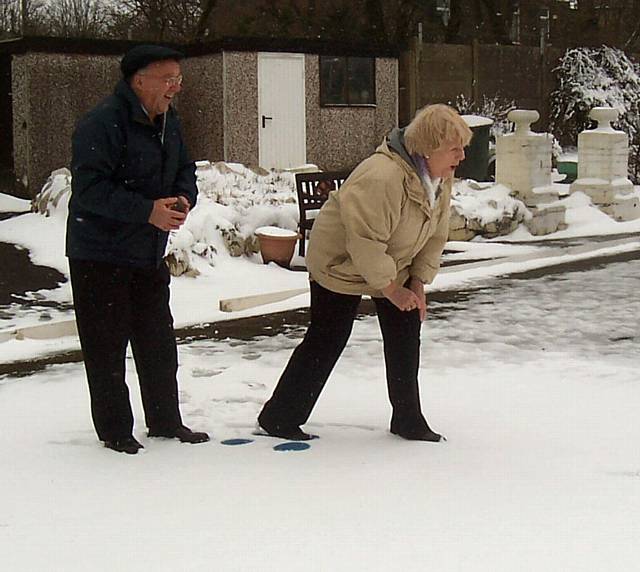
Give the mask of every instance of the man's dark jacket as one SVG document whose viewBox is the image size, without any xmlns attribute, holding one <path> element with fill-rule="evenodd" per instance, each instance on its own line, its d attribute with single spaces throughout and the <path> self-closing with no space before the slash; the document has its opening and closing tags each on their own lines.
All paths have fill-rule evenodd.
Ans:
<svg viewBox="0 0 640 572">
<path fill-rule="evenodd" d="M 172 108 L 153 125 L 128 83 L 123 80 L 117 84 L 114 94 L 106 99 L 78 122 L 73 136 L 72 163 L 72 193 L 69 205 L 66 252 L 70 259 L 92 260 L 139 267 L 158 266 L 164 254 L 169 234 L 148 223 L 155 199 L 181 195 L 187 198 L 192 208 L 196 201 L 195 165 L 190 159 L 182 138 L 179 121 Z"/>
</svg>

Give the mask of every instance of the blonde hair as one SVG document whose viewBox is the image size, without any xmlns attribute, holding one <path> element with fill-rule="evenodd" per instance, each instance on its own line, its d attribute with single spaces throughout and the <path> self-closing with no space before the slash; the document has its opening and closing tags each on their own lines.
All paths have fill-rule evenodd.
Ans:
<svg viewBox="0 0 640 572">
<path fill-rule="evenodd" d="M 414 118 L 405 130 L 404 136 L 406 149 L 412 154 L 417 154 L 425 156 L 439 148 L 444 144 L 449 142 L 460 143 L 464 146 L 468 146 L 473 134 L 471 130 L 456 110 L 446 104 L 432 104 L 424 107 L 417 112 Z"/>
</svg>

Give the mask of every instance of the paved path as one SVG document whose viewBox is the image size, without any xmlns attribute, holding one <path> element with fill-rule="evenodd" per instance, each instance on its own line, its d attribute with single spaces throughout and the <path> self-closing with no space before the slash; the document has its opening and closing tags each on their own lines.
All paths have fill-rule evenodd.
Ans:
<svg viewBox="0 0 640 572">
<path fill-rule="evenodd" d="M 557 275 L 603 268 L 610 264 L 640 260 L 640 250 L 607 256 L 603 256 L 548 266 L 538 269 L 514 273 L 506 277 L 490 278 L 466 288 L 453 291 L 439 291 L 429 293 L 429 316 L 436 319 L 446 318 L 448 314 L 473 301 L 476 296 L 485 294 L 488 287 L 494 289 L 506 288 L 515 280 L 530 280 L 552 275 Z M 202 339 L 221 340 L 228 338 L 247 341 L 255 338 L 286 333 L 296 334 L 296 330 L 303 332 L 308 322 L 308 308 L 229 320 L 198 326 L 183 328 L 176 331 L 179 344 L 185 344 Z M 28 375 L 54 364 L 77 362 L 82 361 L 81 351 L 73 351 L 19 362 L 0 364 L 0 376 L 20 377 Z M 360 309 L 361 316 L 375 314 L 374 305 L 370 300 L 363 300 Z M 585 244 L 586 240 L 578 241 L 573 240 L 568 244 L 573 245 Z"/>
</svg>

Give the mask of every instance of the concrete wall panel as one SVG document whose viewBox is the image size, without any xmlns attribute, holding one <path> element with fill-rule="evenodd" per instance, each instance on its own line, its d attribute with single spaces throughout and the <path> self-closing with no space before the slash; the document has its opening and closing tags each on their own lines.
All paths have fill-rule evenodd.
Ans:
<svg viewBox="0 0 640 572">
<path fill-rule="evenodd" d="M 191 157 L 195 160 L 221 161 L 224 157 L 223 116 L 223 93 L 222 54 L 218 54 L 189 58 L 182 63 L 182 67 L 184 79 L 183 90 L 179 96 L 176 106 L 183 128 L 183 132 Z"/>
<path fill-rule="evenodd" d="M 118 55 L 87 55 L 32 52 L 13 56 L 12 64 L 14 165 L 16 178 L 23 181 L 32 197 L 40 190 L 52 170 L 70 165 L 71 139 L 76 120 L 112 92 L 120 76 Z M 183 62 L 184 89 L 175 102 L 183 125 L 186 141 L 193 159 L 222 160 L 258 165 L 258 101 L 257 52 L 228 52 L 191 57 Z M 376 105 L 357 107 L 321 107 L 319 101 L 319 56 L 308 54 L 305 58 L 307 130 L 307 160 L 327 170 L 352 167 L 372 152 L 386 133 L 397 124 L 398 64 L 396 58 L 377 58 L 376 63 Z"/>
<path fill-rule="evenodd" d="M 259 156 L 258 133 L 258 56 L 256 52 L 223 52 L 224 101 L 224 160 L 231 162 L 238 162 L 250 165 L 257 165 Z"/>
<path fill-rule="evenodd" d="M 397 60 L 390 58 L 377 58 L 376 63 L 376 106 L 344 107 L 333 106 L 321 108 L 319 100 L 319 56 L 307 55 L 306 60 L 307 151 L 307 160 L 324 170 L 336 170 L 350 168 L 354 166 L 373 152 L 386 133 L 397 124 L 398 67 Z"/>
<path fill-rule="evenodd" d="M 14 163 L 16 178 L 23 183 L 31 196 L 39 191 L 52 170 L 69 166 L 71 151 L 71 138 L 76 120 L 111 92 L 119 76 L 117 58 L 109 56 L 65 55 L 37 53 L 14 56 L 12 66 L 14 151 Z"/>
</svg>

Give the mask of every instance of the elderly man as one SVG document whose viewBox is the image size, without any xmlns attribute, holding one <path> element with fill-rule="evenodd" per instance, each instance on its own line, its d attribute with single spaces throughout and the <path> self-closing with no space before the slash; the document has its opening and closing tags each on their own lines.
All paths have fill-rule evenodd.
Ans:
<svg viewBox="0 0 640 572">
<path fill-rule="evenodd" d="M 90 394 L 92 418 L 98 436 L 105 446 L 119 452 L 135 454 L 143 447 L 133 436 L 133 415 L 125 378 L 126 346 L 131 342 L 149 437 L 176 438 L 185 443 L 200 443 L 210 440 L 206 433 L 193 431 L 183 425 L 178 404 L 177 371 L 177 350 L 169 301 L 169 271 L 163 259 L 169 231 L 180 228 L 196 201 L 195 165 L 190 159 L 183 141 L 179 121 L 170 103 L 181 90 L 180 52 L 160 46 L 143 45 L 131 49 L 121 60 L 122 78 L 111 95 L 79 121 L 73 136 L 72 191 L 69 207 L 66 251 L 69 261 L 74 304 Z"/>
</svg>

